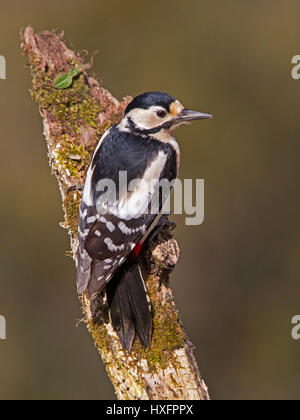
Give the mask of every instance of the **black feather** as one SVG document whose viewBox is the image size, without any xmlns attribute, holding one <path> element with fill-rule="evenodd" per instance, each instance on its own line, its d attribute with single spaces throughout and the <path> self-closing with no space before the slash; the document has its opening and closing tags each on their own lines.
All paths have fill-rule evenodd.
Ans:
<svg viewBox="0 0 300 420">
<path fill-rule="evenodd" d="M 135 326 L 134 321 L 132 315 L 130 304 L 127 294 L 126 279 L 124 274 L 123 266 L 116 274 L 113 282 L 109 283 L 106 289 L 108 303 L 111 321 L 114 328 L 124 349 L 130 351 L 132 346 L 133 341 L 135 336 Z"/>
<path fill-rule="evenodd" d="M 152 323 L 152 319 L 151 314 L 149 309 L 149 305 L 146 296 L 146 292 L 144 288 L 144 285 L 139 268 L 137 264 L 132 264 L 126 271 L 126 276 L 125 274 L 127 290 L 131 308 L 132 314 L 135 324 L 136 333 L 140 339 L 141 342 L 144 347 L 149 347 L 151 342 Z"/>
<path fill-rule="evenodd" d="M 119 337 L 121 344 L 125 350 L 131 351 L 132 345 L 136 334 L 144 347 L 149 347 L 151 342 L 152 324 L 152 319 L 141 274 L 137 263 L 131 262 L 123 265 L 114 278 L 114 280 L 108 284 L 106 289 L 111 321 L 113 326 Z"/>
<path fill-rule="evenodd" d="M 152 106 L 161 106 L 165 108 L 169 113 L 171 104 L 177 100 L 172 96 L 163 92 L 145 92 L 135 97 L 132 102 L 128 105 L 125 111 L 125 114 L 128 114 L 132 109 L 139 108 L 147 109 Z"/>
</svg>

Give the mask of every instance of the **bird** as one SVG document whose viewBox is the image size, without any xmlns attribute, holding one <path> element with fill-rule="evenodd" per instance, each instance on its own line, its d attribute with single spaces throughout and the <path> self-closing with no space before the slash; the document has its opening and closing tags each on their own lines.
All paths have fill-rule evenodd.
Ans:
<svg viewBox="0 0 300 420">
<path fill-rule="evenodd" d="M 102 291 L 106 290 L 107 303 L 111 322 L 124 351 L 130 352 L 136 335 L 145 349 L 151 346 L 152 326 L 151 304 L 139 262 L 139 258 L 145 241 L 163 220 L 163 208 L 170 192 L 161 193 L 160 180 L 166 180 L 171 183 L 177 178 L 181 159 L 179 146 L 174 137 L 174 130 L 183 124 L 196 120 L 209 119 L 212 115 L 186 109 L 179 100 L 169 94 L 157 91 L 143 93 L 137 96 L 128 104 L 121 122 L 110 127 L 98 142 L 86 174 L 79 211 L 77 269 L 77 289 L 79 295 L 85 294 L 90 300 L 94 300 Z"/>
</svg>

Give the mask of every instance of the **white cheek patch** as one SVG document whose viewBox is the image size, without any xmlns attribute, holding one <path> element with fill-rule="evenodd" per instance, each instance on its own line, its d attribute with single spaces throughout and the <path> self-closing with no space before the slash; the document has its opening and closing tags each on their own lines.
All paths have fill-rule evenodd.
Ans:
<svg viewBox="0 0 300 420">
<path fill-rule="evenodd" d="M 154 128 L 159 126 L 167 122 L 173 118 L 168 114 L 163 118 L 157 117 L 157 111 L 165 111 L 164 107 L 157 106 L 153 106 L 148 109 L 134 109 L 127 115 L 134 123 L 139 129 L 145 130 Z"/>
</svg>

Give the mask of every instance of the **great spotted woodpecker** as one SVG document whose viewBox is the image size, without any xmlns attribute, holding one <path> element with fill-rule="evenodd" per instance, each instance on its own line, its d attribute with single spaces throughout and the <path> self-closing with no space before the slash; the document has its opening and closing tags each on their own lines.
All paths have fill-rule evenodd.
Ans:
<svg viewBox="0 0 300 420">
<path fill-rule="evenodd" d="M 139 95 L 128 105 L 123 120 L 106 131 L 97 146 L 87 173 L 80 207 L 78 260 L 77 265 L 77 283 L 79 295 L 84 293 L 92 300 L 105 288 L 111 321 L 124 349 L 130 351 L 135 335 L 139 336 L 143 346 L 148 347 L 151 341 L 152 321 L 146 287 L 137 259 L 143 243 L 155 227 L 162 215 L 162 208 L 168 196 L 159 192 L 160 180 L 174 181 L 177 177 L 180 161 L 180 149 L 173 135 L 174 129 L 192 120 L 212 118 L 210 115 L 185 109 L 178 100 L 167 94 L 160 92 L 150 92 Z M 152 205 L 156 196 L 157 205 Z"/>
</svg>

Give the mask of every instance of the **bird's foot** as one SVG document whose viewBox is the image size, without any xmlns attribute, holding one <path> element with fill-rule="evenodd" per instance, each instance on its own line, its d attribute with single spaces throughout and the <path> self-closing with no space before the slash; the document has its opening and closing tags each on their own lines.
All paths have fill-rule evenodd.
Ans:
<svg viewBox="0 0 300 420">
<path fill-rule="evenodd" d="M 150 243 L 153 242 L 159 235 L 167 232 L 168 234 L 176 228 L 176 223 L 171 221 L 168 219 L 169 215 L 170 214 L 164 214 L 160 219 L 159 221 L 149 236 L 147 240 L 149 244 Z"/>
</svg>

